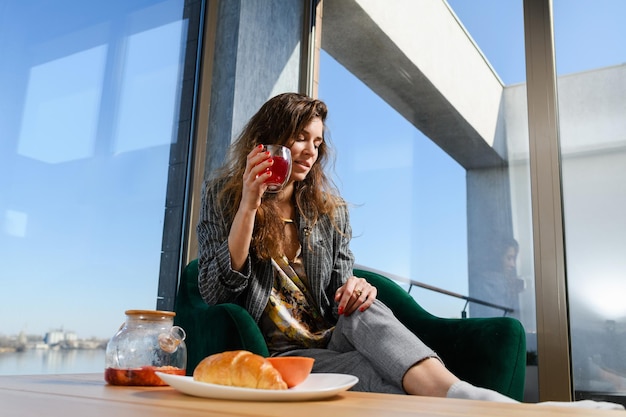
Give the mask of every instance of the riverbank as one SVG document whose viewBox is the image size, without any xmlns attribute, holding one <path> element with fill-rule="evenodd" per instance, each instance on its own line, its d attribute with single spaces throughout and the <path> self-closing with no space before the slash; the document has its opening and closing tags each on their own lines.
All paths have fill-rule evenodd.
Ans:
<svg viewBox="0 0 626 417">
<path fill-rule="evenodd" d="M 27 339 L 7 338 L 0 339 L 0 354 L 4 353 L 19 352 L 30 350 L 89 350 L 106 349 L 106 347 L 108 340 L 95 338 L 85 339 L 62 340 L 51 343 L 46 341 L 41 338 L 31 338 L 33 337 Z"/>
<path fill-rule="evenodd" d="M 16 375 L 68 373 L 89 373 L 104 372 L 105 362 L 105 349 L 100 349 L 33 349 L 21 351 L 7 351 L 5 350 L 0 353 L 0 375 Z"/>
</svg>

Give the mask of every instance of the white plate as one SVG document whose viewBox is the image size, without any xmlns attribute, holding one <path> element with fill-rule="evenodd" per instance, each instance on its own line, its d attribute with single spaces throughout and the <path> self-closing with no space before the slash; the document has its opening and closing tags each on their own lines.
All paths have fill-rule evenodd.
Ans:
<svg viewBox="0 0 626 417">
<path fill-rule="evenodd" d="M 301 384 L 286 390 L 273 390 L 257 389 L 233 387 L 194 381 L 192 376 L 182 376 L 156 372 L 161 379 L 175 389 L 185 394 L 201 397 L 217 399 L 259 401 L 296 401 L 315 400 L 334 396 L 338 393 L 349 389 L 358 382 L 358 378 L 351 375 L 327 373 L 317 373 L 311 374 Z"/>
</svg>

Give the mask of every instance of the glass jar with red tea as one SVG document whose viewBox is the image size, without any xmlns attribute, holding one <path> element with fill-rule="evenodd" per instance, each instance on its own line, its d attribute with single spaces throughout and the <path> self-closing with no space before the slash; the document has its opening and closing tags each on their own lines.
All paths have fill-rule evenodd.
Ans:
<svg viewBox="0 0 626 417">
<path fill-rule="evenodd" d="M 105 381 L 111 385 L 142 386 L 155 386 L 166 385 L 155 372 L 160 372 L 179 375 L 185 375 L 187 356 L 186 346 L 184 340 L 186 335 L 183 329 L 173 324 L 175 312 L 152 310 L 127 310 L 125 322 L 107 344 L 105 360 Z"/>
</svg>

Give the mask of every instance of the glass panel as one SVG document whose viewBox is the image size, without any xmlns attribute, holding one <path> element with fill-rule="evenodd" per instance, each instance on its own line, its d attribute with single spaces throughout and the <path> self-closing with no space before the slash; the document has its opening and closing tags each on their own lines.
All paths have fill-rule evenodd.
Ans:
<svg viewBox="0 0 626 417">
<path fill-rule="evenodd" d="M 156 305 L 170 150 L 177 137 L 183 63 L 188 26 L 184 0 L 134 0 L 102 2 L 26 0 L 18 2 L 0 0 L 0 138 L 0 250 L 2 254 L 0 313 L 4 318 L 0 330 L 0 350 L 27 349 L 22 353 L 0 355 L 0 374 L 101 371 L 103 366 L 103 344 L 123 323 L 125 309 L 154 309 Z M 76 347 L 96 348 L 80 355 Z"/>
<path fill-rule="evenodd" d="M 336 153 L 336 182 L 343 196 L 351 205 L 351 222 L 353 229 L 352 249 L 355 254 L 357 264 L 462 294 L 467 294 L 467 256 L 465 170 L 324 51 L 321 53 L 319 97 L 329 105 L 328 125 L 331 143 Z M 430 313 L 445 317 L 460 317 L 465 304 L 463 300 L 423 290 L 418 287 L 410 291 Z M 408 290 L 409 284 L 399 281 Z"/>
<path fill-rule="evenodd" d="M 584 0 L 570 1 L 554 0 L 555 49 L 558 80 L 560 135 L 562 164 L 567 280 L 570 314 L 574 387 L 576 398 L 610 398 L 626 404 L 626 305 L 622 299 L 626 289 L 626 241 L 624 237 L 626 230 L 626 181 L 626 81 L 626 53 L 623 47 L 626 31 L 623 22 L 626 4 L 617 0 Z"/>
<path fill-rule="evenodd" d="M 324 50 L 321 60 L 319 95 L 329 106 L 329 126 L 332 140 L 337 152 L 337 178 L 342 193 L 353 206 L 351 212 L 354 235 L 352 246 L 358 264 L 495 304 L 495 308 L 472 301 L 467 308 L 464 300 L 421 289 L 410 291 L 420 304 L 432 313 L 444 317 L 460 317 L 462 312 L 474 317 L 510 315 L 519 319 L 527 330 L 531 364 L 536 365 L 536 332 L 526 97 L 522 1 L 481 0 L 477 1 L 449 0 L 449 7 L 415 2 L 413 6 L 433 14 L 424 18 L 424 23 L 437 28 L 426 42 L 408 28 L 382 27 L 385 36 L 376 39 L 376 29 L 362 36 L 371 40 L 371 51 L 346 50 L 341 56 L 341 46 L 333 43 L 338 36 L 324 26 Z M 438 90 L 471 126 L 468 130 L 452 133 L 444 131 L 421 133 L 449 115 L 423 93 L 424 87 L 404 58 L 412 55 L 411 43 L 418 44 L 423 53 L 411 63 L 423 74 L 434 68 L 429 80 Z M 467 85 L 484 84 L 496 98 L 496 105 L 475 116 L 473 111 L 484 102 L 480 93 L 468 93 Z M 366 5 L 373 22 L 384 26 L 385 20 L 409 12 L 393 13 L 400 2 L 387 1 L 379 16 L 373 5 Z M 396 107 L 409 96 L 422 94 L 413 111 L 427 113 L 427 123 L 407 111 L 404 118 Z M 387 35 L 404 54 L 395 61 L 375 61 L 384 51 L 377 46 L 388 42 Z M 537 400 L 536 366 L 529 368 L 526 401 Z M 404 78 L 411 80 L 414 91 L 389 91 Z M 514 242 L 515 252 L 504 262 L 508 241 Z M 481 134 L 474 150 L 468 143 L 473 140 L 472 128 Z M 363 84 L 347 68 L 355 74 L 364 73 Z M 386 68 L 383 74 L 376 74 L 375 66 Z M 428 51 L 429 45 L 441 42 L 441 46 Z M 387 95 L 388 104 L 374 92 Z M 388 84 L 381 86 L 380 78 L 389 79 Z M 369 53 L 359 60 L 352 56 Z M 463 99 L 454 96 L 460 90 Z M 454 68 L 464 68 L 457 75 Z M 450 44 L 458 48 L 450 51 Z"/>
</svg>

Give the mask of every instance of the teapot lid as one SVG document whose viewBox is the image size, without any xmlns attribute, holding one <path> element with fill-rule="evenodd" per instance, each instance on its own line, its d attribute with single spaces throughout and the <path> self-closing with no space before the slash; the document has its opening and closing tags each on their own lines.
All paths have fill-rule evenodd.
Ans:
<svg viewBox="0 0 626 417">
<path fill-rule="evenodd" d="M 171 311 L 153 310 L 126 310 L 125 313 L 128 316 L 139 316 L 140 320 L 142 317 L 149 318 L 160 318 L 173 317 L 177 314 Z"/>
</svg>

